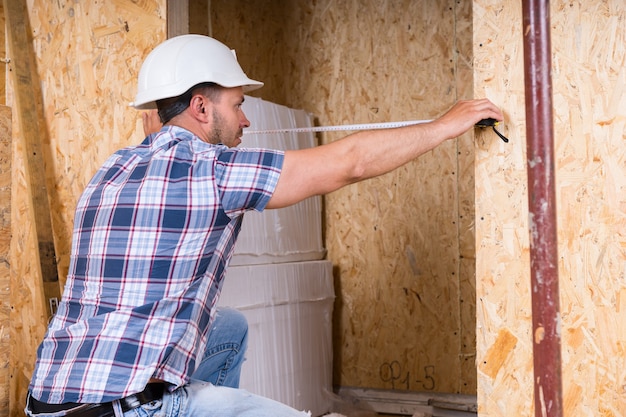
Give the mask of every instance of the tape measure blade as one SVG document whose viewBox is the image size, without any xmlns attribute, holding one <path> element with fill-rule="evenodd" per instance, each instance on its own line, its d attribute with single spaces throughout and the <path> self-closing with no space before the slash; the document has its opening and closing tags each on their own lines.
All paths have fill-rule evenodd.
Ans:
<svg viewBox="0 0 626 417">
<path fill-rule="evenodd" d="M 380 123 L 357 124 L 345 125 L 319 126 L 296 128 L 273 129 L 265 130 L 244 130 L 244 134 L 266 134 L 289 133 L 305 133 L 318 132 L 341 131 L 346 131 L 369 130 L 394 128 L 431 122 L 433 120 L 416 120 L 414 121 L 388 122 Z"/>
</svg>

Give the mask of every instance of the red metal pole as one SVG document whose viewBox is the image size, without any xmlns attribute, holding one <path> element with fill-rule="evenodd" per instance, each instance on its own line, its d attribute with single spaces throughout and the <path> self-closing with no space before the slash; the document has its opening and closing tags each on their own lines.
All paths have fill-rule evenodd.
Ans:
<svg viewBox="0 0 626 417">
<path fill-rule="evenodd" d="M 529 201 L 530 252 L 532 297 L 533 333 L 534 391 L 535 417 L 562 417 L 561 353 L 558 272 L 557 226 L 556 213 L 555 182 L 552 105 L 551 58 L 549 0 L 523 0 L 523 24 L 526 115 L 528 187 Z"/>
</svg>

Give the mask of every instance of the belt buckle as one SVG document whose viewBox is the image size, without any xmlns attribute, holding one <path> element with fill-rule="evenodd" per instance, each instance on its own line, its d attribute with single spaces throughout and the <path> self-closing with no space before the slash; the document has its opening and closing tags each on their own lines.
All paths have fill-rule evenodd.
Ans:
<svg viewBox="0 0 626 417">
<path fill-rule="evenodd" d="M 141 405 L 162 399 L 165 389 L 165 385 L 162 383 L 148 383 L 142 392 L 130 395 L 119 400 L 121 406 L 124 412 L 140 407 Z"/>
<path fill-rule="evenodd" d="M 119 400 L 121 406 L 123 411 L 128 411 L 139 407 L 143 404 L 142 403 L 138 397 L 137 395 L 133 394 Z"/>
</svg>

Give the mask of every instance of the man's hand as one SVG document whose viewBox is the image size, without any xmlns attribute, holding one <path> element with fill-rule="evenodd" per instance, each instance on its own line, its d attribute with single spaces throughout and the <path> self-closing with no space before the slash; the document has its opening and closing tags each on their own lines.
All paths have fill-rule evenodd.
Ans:
<svg viewBox="0 0 626 417">
<path fill-rule="evenodd" d="M 433 127 L 438 130 L 443 138 L 448 139 L 456 138 L 470 129 L 481 120 L 491 118 L 501 121 L 503 120 L 503 115 L 499 108 L 487 99 L 478 99 L 474 100 L 469 100 L 459 101 L 443 115 L 432 123 Z"/>
<path fill-rule="evenodd" d="M 157 110 L 151 110 L 142 113 L 142 118 L 144 133 L 147 136 L 151 134 L 159 131 L 163 125 L 160 120 Z"/>
</svg>

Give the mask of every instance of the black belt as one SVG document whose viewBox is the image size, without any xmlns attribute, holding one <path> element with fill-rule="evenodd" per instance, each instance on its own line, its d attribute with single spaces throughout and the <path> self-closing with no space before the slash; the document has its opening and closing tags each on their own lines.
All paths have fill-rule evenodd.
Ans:
<svg viewBox="0 0 626 417">
<path fill-rule="evenodd" d="M 33 414 L 54 413 L 62 411 L 66 411 L 66 416 L 97 417 L 111 417 L 115 416 L 114 410 L 112 402 L 102 403 L 74 403 L 52 404 L 41 402 L 33 398 L 30 394 L 28 399 L 29 409 Z M 149 383 L 143 391 L 126 397 L 119 400 L 123 412 L 129 411 L 149 402 L 159 400 L 163 397 L 164 387 L 164 383 Z"/>
</svg>

